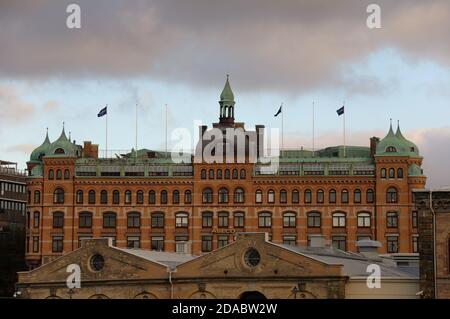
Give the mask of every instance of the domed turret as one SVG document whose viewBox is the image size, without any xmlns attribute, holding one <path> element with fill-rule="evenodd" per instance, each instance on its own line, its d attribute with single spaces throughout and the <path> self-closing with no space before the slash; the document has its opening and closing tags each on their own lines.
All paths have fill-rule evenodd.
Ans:
<svg viewBox="0 0 450 319">
<path fill-rule="evenodd" d="M 376 155 L 382 155 L 389 156 L 387 155 L 396 156 L 419 156 L 418 148 L 415 144 L 405 138 L 402 134 L 399 125 L 396 133 L 394 134 L 392 127 L 392 123 L 391 121 L 390 129 L 386 137 L 381 140 L 378 144 L 376 150 Z"/>
<path fill-rule="evenodd" d="M 219 119 L 220 123 L 225 124 L 233 124 L 234 122 L 234 105 L 235 107 L 234 95 L 231 88 L 229 81 L 229 77 L 227 74 L 227 77 L 225 85 L 223 90 L 220 96 L 220 102 L 219 100 L 220 108 L 220 115 Z"/>
<path fill-rule="evenodd" d="M 63 124 L 63 129 L 61 134 L 59 138 L 54 142 L 50 145 L 48 154 L 46 155 L 59 155 L 72 156 L 76 156 L 77 154 L 78 146 L 72 143 L 67 137 L 65 133 L 64 125 Z"/>
<path fill-rule="evenodd" d="M 41 161 L 42 157 L 46 155 L 48 151 L 51 144 L 48 135 L 48 130 L 47 128 L 46 136 L 44 141 L 40 146 L 33 150 L 30 157 L 30 161 Z"/>
</svg>

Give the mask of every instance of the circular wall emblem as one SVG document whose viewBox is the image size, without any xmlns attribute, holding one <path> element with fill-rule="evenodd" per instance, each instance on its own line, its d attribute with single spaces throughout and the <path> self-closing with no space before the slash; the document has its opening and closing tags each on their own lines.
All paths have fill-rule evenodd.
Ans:
<svg viewBox="0 0 450 319">
<path fill-rule="evenodd" d="M 250 250 L 247 250 L 244 256 L 244 260 L 247 266 L 252 267 L 253 267 L 257 266 L 260 262 L 260 258 L 261 258 L 259 253 L 256 249 L 252 248 L 248 249 Z"/>
<path fill-rule="evenodd" d="M 90 260 L 90 265 L 93 271 L 100 271 L 103 269 L 104 265 L 104 260 L 103 256 L 99 254 L 96 254 L 92 256 Z"/>
</svg>

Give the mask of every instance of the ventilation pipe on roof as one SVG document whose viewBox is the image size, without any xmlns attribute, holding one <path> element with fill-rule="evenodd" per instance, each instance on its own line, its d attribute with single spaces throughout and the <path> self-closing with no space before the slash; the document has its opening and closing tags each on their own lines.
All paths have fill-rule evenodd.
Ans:
<svg viewBox="0 0 450 319">
<path fill-rule="evenodd" d="M 382 246 L 380 242 L 379 241 L 369 240 L 359 240 L 361 241 L 357 241 L 356 245 L 359 249 L 359 253 L 371 261 L 380 261 L 382 260 L 378 253 L 378 248 Z"/>
</svg>

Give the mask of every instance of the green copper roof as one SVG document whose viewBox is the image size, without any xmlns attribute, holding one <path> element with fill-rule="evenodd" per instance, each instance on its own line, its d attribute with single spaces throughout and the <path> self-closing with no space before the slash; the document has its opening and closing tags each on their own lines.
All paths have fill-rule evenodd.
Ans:
<svg viewBox="0 0 450 319">
<path fill-rule="evenodd" d="M 421 168 L 416 164 L 411 164 L 409 167 L 408 172 L 408 176 L 412 177 L 423 176 L 423 172 Z"/>
<path fill-rule="evenodd" d="M 60 136 L 56 141 L 51 144 L 46 155 L 51 157 L 58 156 L 75 156 L 77 155 L 77 151 L 79 148 L 79 146 L 71 142 L 66 136 L 64 126 L 62 132 Z"/>
<path fill-rule="evenodd" d="M 380 141 L 377 146 L 376 155 L 387 156 L 419 156 L 418 148 L 415 144 L 408 140 L 403 136 L 401 132 L 400 127 L 398 127 L 397 132 L 394 134 L 391 123 L 389 131 L 385 138 Z"/>
<path fill-rule="evenodd" d="M 223 90 L 220 96 L 220 102 L 230 102 L 234 103 L 234 95 L 231 88 L 229 81 L 229 77 L 227 74 L 227 79 Z"/>
<path fill-rule="evenodd" d="M 40 161 L 43 155 L 44 157 L 48 151 L 48 147 L 49 148 L 51 144 L 48 135 L 48 129 L 46 135 L 44 142 L 32 152 L 30 157 L 30 161 Z"/>
</svg>

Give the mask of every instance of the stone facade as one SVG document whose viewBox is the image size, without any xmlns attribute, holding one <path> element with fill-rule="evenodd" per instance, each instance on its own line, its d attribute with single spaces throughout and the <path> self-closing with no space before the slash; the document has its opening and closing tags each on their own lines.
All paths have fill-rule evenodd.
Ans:
<svg viewBox="0 0 450 319">
<path fill-rule="evenodd" d="M 437 298 L 450 299 L 450 189 L 448 190 L 437 190 L 415 191 L 415 200 L 419 215 L 419 243 L 420 265 L 420 275 L 422 295 L 423 298 Z"/>
</svg>

